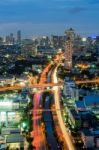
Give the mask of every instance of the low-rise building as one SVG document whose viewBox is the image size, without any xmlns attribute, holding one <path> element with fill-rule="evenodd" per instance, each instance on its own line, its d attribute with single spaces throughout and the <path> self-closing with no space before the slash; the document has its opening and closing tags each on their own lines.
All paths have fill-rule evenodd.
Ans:
<svg viewBox="0 0 99 150">
<path fill-rule="evenodd" d="M 4 140 L 2 140 L 6 142 L 1 144 L 5 145 L 3 144 L 5 144 L 6 149 L 8 147 L 12 149 L 13 149 L 13 150 L 18 148 L 19 149 L 24 147 L 24 138 L 22 134 L 21 136 L 21 130 L 18 128 L 2 128 L 1 132 L 1 136 L 2 135 Z M 4 150 L 2 149 L 0 149 L 0 150 Z M 3 145 L 2 147 L 4 147 Z"/>
<path fill-rule="evenodd" d="M 75 102 L 75 106 L 77 111 L 91 111 L 96 114 L 97 118 L 99 118 L 99 95 L 87 95 L 89 96 L 85 96 L 82 100 L 79 100 Z"/>
<path fill-rule="evenodd" d="M 96 129 L 85 129 L 81 131 L 81 137 L 85 147 L 88 148 L 98 148 L 99 150 L 99 128 L 94 128 Z"/>
<path fill-rule="evenodd" d="M 90 148 L 94 147 L 94 137 L 90 130 L 85 129 L 85 131 L 84 129 L 81 133 L 81 137 L 84 144 L 85 148 Z"/>
</svg>

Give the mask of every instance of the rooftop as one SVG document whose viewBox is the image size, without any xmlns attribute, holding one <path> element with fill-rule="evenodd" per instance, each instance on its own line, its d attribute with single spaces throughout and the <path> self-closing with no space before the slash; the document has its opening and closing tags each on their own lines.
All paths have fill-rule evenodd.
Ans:
<svg viewBox="0 0 99 150">
<path fill-rule="evenodd" d="M 24 137 L 22 135 L 18 134 L 11 134 L 6 137 L 6 142 L 9 143 L 17 143 L 24 142 Z"/>
<path fill-rule="evenodd" d="M 84 99 L 85 105 L 88 106 L 94 106 L 98 105 L 99 107 L 99 96 L 97 95 L 88 95 L 90 96 L 85 96 Z"/>
<path fill-rule="evenodd" d="M 82 110 L 86 108 L 84 104 L 84 102 L 79 100 L 80 101 L 77 101 L 75 102 L 76 106 L 79 110 Z"/>
<path fill-rule="evenodd" d="M 75 119 L 80 119 L 80 117 L 78 113 L 73 109 L 71 109 L 70 112 Z"/>
<path fill-rule="evenodd" d="M 92 132 L 88 129 L 83 129 L 82 132 L 85 136 L 93 136 Z"/>
</svg>

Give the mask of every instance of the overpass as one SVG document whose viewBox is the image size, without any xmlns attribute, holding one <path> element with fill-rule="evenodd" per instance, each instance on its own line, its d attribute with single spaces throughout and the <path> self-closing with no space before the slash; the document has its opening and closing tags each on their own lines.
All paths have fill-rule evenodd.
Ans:
<svg viewBox="0 0 99 150">
<path fill-rule="evenodd" d="M 10 86 L 6 87 L 8 86 L 4 87 L 6 86 L 2 87 L 0 87 L 0 92 L 7 91 L 20 90 L 26 88 L 31 88 L 29 89 L 35 88 L 39 89 L 40 87 L 41 89 L 44 88 L 51 87 L 49 88 L 56 86 L 61 86 L 64 84 L 62 83 L 43 83 L 41 84 L 36 84 L 25 86 L 27 85 L 23 86 L 19 85 Z"/>
<path fill-rule="evenodd" d="M 46 83 L 32 84 L 23 86 L 19 84 L 18 86 L 18 84 L 11 86 L 6 86 L 0 87 L 0 92 L 7 91 L 20 90 L 26 88 L 31 88 L 29 89 L 35 88 L 39 89 L 40 87 L 41 89 L 44 88 L 50 87 L 51 88 L 55 86 L 61 86 L 65 83 L 61 82 L 58 82 L 60 83 Z M 76 80 L 75 82 L 77 85 L 82 84 L 92 83 L 96 83 L 99 84 L 99 77 L 98 79 L 88 80 Z"/>
<path fill-rule="evenodd" d="M 99 78 L 95 79 L 89 80 L 84 79 L 86 80 L 76 80 L 75 83 L 79 85 L 80 84 L 95 83 L 98 83 L 99 85 Z"/>
</svg>

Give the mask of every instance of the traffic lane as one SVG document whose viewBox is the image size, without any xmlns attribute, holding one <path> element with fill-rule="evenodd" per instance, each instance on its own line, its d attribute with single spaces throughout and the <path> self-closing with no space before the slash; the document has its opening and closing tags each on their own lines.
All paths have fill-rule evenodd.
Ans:
<svg viewBox="0 0 99 150">
<path fill-rule="evenodd" d="M 57 140 L 54 134 L 54 131 L 53 120 L 51 111 L 44 111 L 43 114 L 43 116 L 45 124 L 47 135 L 47 140 L 49 147 L 50 150 L 59 150 L 60 149 L 61 150 L 60 145 Z M 49 110 L 50 108 L 51 98 L 50 100 L 49 96 L 46 96 L 45 100 L 43 101 L 45 101 L 44 106 L 44 110 Z"/>
<path fill-rule="evenodd" d="M 59 125 L 61 129 L 63 135 L 66 142 L 66 144 L 69 150 L 75 150 L 75 148 L 72 142 L 72 140 L 68 132 L 67 131 L 63 121 L 61 113 L 60 104 L 59 96 L 58 87 L 54 87 L 54 94 L 55 104 L 57 116 L 58 117 Z"/>
<path fill-rule="evenodd" d="M 36 150 L 45 150 L 45 140 L 42 129 L 41 124 L 41 120 L 40 122 L 41 118 L 38 114 L 39 103 L 40 97 L 40 93 L 36 93 L 34 96 L 34 100 L 33 98 L 34 102 L 33 115 L 33 138 L 34 136 L 33 144 L 36 148 Z"/>
</svg>

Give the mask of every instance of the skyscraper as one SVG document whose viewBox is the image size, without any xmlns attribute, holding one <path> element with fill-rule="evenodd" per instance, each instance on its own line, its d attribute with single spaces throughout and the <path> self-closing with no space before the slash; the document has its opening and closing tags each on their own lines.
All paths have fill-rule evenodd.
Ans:
<svg viewBox="0 0 99 150">
<path fill-rule="evenodd" d="M 72 61 L 73 49 L 73 45 L 75 34 L 73 29 L 71 28 L 69 29 L 65 32 L 66 36 L 65 49 L 65 68 L 69 70 L 73 69 L 72 68 Z"/>
<path fill-rule="evenodd" d="M 17 32 L 17 42 L 21 42 L 21 31 L 19 29 Z"/>
<path fill-rule="evenodd" d="M 13 33 L 10 33 L 10 44 L 14 44 L 14 38 Z"/>
<path fill-rule="evenodd" d="M 13 45 L 15 41 L 15 39 L 13 35 L 13 33 L 9 33 L 11 34 L 6 36 L 6 41 L 5 39 L 6 44 L 11 45 L 9 44 Z"/>
</svg>

